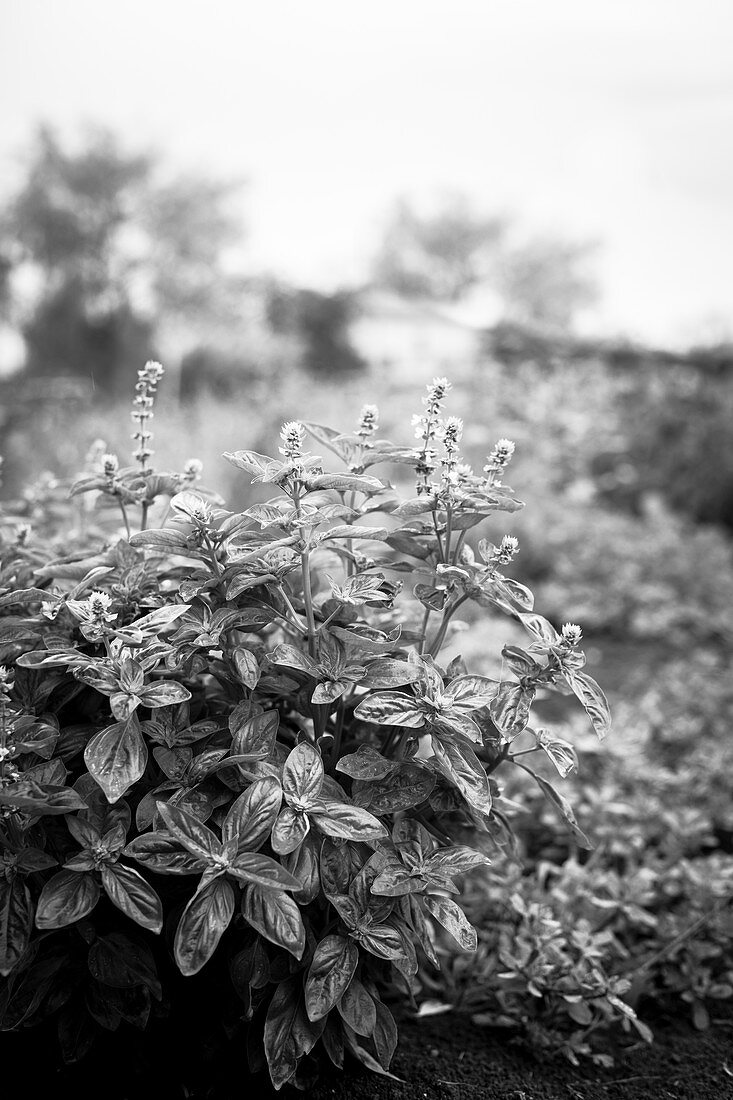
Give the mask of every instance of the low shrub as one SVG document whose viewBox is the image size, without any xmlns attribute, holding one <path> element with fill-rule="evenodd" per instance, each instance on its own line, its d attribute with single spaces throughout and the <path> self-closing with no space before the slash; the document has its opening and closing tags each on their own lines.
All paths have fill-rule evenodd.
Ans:
<svg viewBox="0 0 733 1100">
<path fill-rule="evenodd" d="M 469 549 L 466 535 L 497 512 L 521 507 L 501 480 L 514 448 L 501 439 L 479 475 L 460 462 L 461 421 L 442 415 L 448 382 L 435 379 L 415 421 L 417 443 L 405 447 L 377 438 L 377 408 L 365 407 L 352 434 L 292 421 L 284 424 L 278 458 L 241 449 L 225 457 L 276 495 L 237 514 L 199 485 L 197 463 L 170 474 L 152 470 L 150 418 L 163 368 L 151 362 L 139 374 L 133 409 L 137 446 L 132 467 L 101 453 L 72 487 L 74 544 L 57 553 L 71 526 L 53 511 L 35 538 L 11 516 L 5 520 L 0 561 L 0 832 L 5 872 L 0 887 L 0 1011 L 3 1028 L 13 1030 L 56 1017 L 62 1052 L 70 1061 L 84 1054 L 100 1030 L 146 1026 L 177 997 L 175 971 L 199 987 L 210 1016 L 225 1014 L 220 975 L 227 972 L 247 1026 L 251 1068 L 266 1060 L 273 1085 L 305 1085 L 317 1050 L 341 1067 L 347 1051 L 377 1072 L 387 1073 L 398 1036 L 389 998 L 412 998 L 420 956 L 437 966 L 436 933 L 442 929 L 462 952 L 474 953 L 478 937 L 456 901 L 456 879 L 488 863 L 480 838 L 507 837 L 507 819 L 495 776 L 499 768 L 528 775 L 581 847 L 589 845 L 566 798 L 512 746 L 528 725 L 537 690 L 575 693 L 600 737 L 610 728 L 606 699 L 584 667 L 580 628 L 567 623 L 559 633 L 533 609 L 532 593 L 504 573 L 519 547 L 512 535 Z M 508 615 L 527 629 L 530 645 L 504 647 L 506 679 L 472 675 L 458 657 L 442 668 L 439 658 L 455 613 L 467 600 Z M 416 493 L 405 501 L 369 471 L 382 462 L 412 467 Z M 540 730 L 526 733 L 563 774 L 570 747 Z M 305 451 L 306 432 L 341 460 L 342 472 L 325 472 L 322 458 Z"/>
</svg>

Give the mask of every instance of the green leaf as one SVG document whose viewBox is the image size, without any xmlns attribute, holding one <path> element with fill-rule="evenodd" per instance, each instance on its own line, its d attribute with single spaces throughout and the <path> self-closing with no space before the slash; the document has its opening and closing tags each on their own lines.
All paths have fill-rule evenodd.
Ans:
<svg viewBox="0 0 733 1100">
<path fill-rule="evenodd" d="M 86 916 L 96 905 L 100 895 L 100 887 L 92 874 L 62 870 L 53 876 L 44 886 L 39 897 L 36 914 L 36 926 L 42 930 L 46 930 L 63 927 L 75 922 Z"/>
<path fill-rule="evenodd" d="M 162 987 L 157 975 L 155 960 L 152 952 L 145 942 L 121 932 L 114 931 L 102 936 L 98 936 L 91 945 L 87 962 L 90 973 L 98 981 L 107 986 L 118 989 L 125 989 L 143 986 L 149 990 L 156 1000 L 162 1000 Z"/>
<path fill-rule="evenodd" d="M 289 806 L 285 806 L 279 815 L 272 830 L 271 843 L 273 850 L 278 854 L 283 855 L 291 853 L 297 849 L 308 834 L 310 829 L 310 822 L 307 814 L 295 810 Z"/>
<path fill-rule="evenodd" d="M 376 688 L 387 689 L 403 686 L 413 682 L 419 678 L 420 671 L 416 664 L 389 658 L 378 658 L 369 662 L 367 669 L 367 675 L 360 682 L 361 686 L 369 689 Z"/>
<path fill-rule="evenodd" d="M 235 667 L 238 676 L 243 685 L 249 690 L 253 691 L 256 687 L 260 677 L 260 669 L 257 659 L 252 651 L 243 646 L 237 646 L 231 654 L 231 659 Z"/>
<path fill-rule="evenodd" d="M 263 758 L 269 755 L 274 744 L 279 724 L 279 715 L 277 710 L 271 710 L 250 717 L 245 714 L 248 704 L 241 704 L 242 709 L 235 708 L 229 720 L 229 727 L 233 736 L 231 754 L 249 756 L 253 758 Z"/>
<path fill-rule="evenodd" d="M 603 740 L 611 727 L 611 718 L 609 704 L 603 691 L 593 678 L 583 672 L 571 672 L 565 669 L 564 674 L 565 678 L 575 694 L 581 702 L 589 717 L 599 740 Z"/>
<path fill-rule="evenodd" d="M 306 905 L 318 895 L 320 888 L 318 850 L 311 833 L 294 851 L 284 855 L 282 861 L 287 870 L 297 878 L 300 884 L 300 888 L 292 892 L 300 904 Z"/>
<path fill-rule="evenodd" d="M 383 725 L 391 725 L 409 728 L 422 728 L 425 724 L 425 716 L 419 709 L 412 697 L 397 692 L 378 692 L 359 703 L 354 712 L 355 716 L 365 721 Z"/>
<path fill-rule="evenodd" d="M 413 875 L 396 857 L 392 858 L 371 885 L 371 891 L 373 895 L 392 897 L 403 896 L 415 891 L 419 891 L 428 885 L 427 879 L 421 879 Z"/>
<path fill-rule="evenodd" d="M 271 480 L 272 476 L 283 466 L 281 462 L 253 451 L 240 450 L 235 452 L 225 452 L 222 457 L 236 467 L 254 475 L 254 480 Z"/>
<path fill-rule="evenodd" d="M 244 888 L 241 901 L 241 912 L 246 921 L 265 938 L 288 951 L 298 960 L 302 958 L 305 948 L 306 937 L 305 930 L 299 906 L 288 894 L 281 890 L 268 889 L 253 883 L 247 883 Z"/>
<path fill-rule="evenodd" d="M 7 976 L 14 968 L 23 954 L 29 942 L 33 924 L 33 906 L 30 892 L 22 877 L 16 876 L 13 880 L 0 879 L 0 975 Z"/>
<path fill-rule="evenodd" d="M 383 1070 L 388 1070 L 397 1045 L 398 1035 L 396 1023 L 389 1009 L 377 997 L 375 1001 L 376 1013 L 376 1022 L 372 1035 L 373 1040 L 379 1062 Z"/>
<path fill-rule="evenodd" d="M 132 533 L 129 541 L 131 546 L 138 547 L 147 547 L 151 549 L 167 552 L 184 554 L 191 549 L 186 538 L 182 533 L 169 529 L 150 530 Z"/>
<path fill-rule="evenodd" d="M 379 958 L 395 962 L 402 960 L 406 955 L 405 945 L 401 936 L 397 929 L 387 924 L 377 925 L 375 924 L 360 930 L 360 943 L 369 952 Z"/>
<path fill-rule="evenodd" d="M 467 744 L 446 739 L 442 740 L 432 734 L 431 741 L 435 765 L 446 780 L 459 791 L 470 805 L 483 815 L 490 815 L 492 802 L 489 780 L 485 770 L 472 748 Z"/>
<path fill-rule="evenodd" d="M 382 491 L 385 487 L 379 479 L 366 475 L 359 475 L 335 473 L 320 474 L 308 478 L 306 484 L 308 491 L 315 491 L 329 489 L 335 489 L 348 492 L 357 491 L 367 493 Z"/>
<path fill-rule="evenodd" d="M 308 1017 L 312 1022 L 324 1018 L 340 999 L 351 981 L 358 962 L 359 954 L 356 945 L 341 935 L 329 935 L 318 944 L 310 966 L 305 986 L 305 1004 Z"/>
<path fill-rule="evenodd" d="M 143 705 L 148 707 L 155 708 L 174 705 L 187 701 L 191 698 L 191 692 L 184 685 L 174 681 L 160 681 L 142 689 L 139 694 Z"/>
<path fill-rule="evenodd" d="M 147 748 L 143 739 L 137 717 L 133 714 L 127 720 L 114 723 L 91 739 L 84 752 L 84 758 L 88 771 L 104 792 L 110 804 L 118 801 L 143 774 L 147 763 Z"/>
<path fill-rule="evenodd" d="M 319 675 L 319 666 L 305 653 L 293 646 L 285 644 L 278 644 L 270 656 L 270 660 L 274 663 L 283 667 L 293 668 L 314 676 Z"/>
<path fill-rule="evenodd" d="M 332 680 L 328 680 L 317 685 L 311 696 L 311 702 L 318 704 L 329 704 L 344 695 L 349 685 L 345 681 Z"/>
<path fill-rule="evenodd" d="M 375 749 L 367 745 L 361 744 L 354 753 L 345 755 L 337 762 L 335 770 L 343 773 L 354 779 L 366 781 L 384 778 L 396 769 L 397 762 L 388 760 Z"/>
<path fill-rule="evenodd" d="M 490 864 L 490 859 L 483 854 L 467 846 L 457 845 L 438 851 L 428 858 L 423 865 L 422 870 L 425 874 L 434 874 L 452 876 L 466 873 L 480 866 Z"/>
<path fill-rule="evenodd" d="M 495 681 L 485 676 L 473 675 L 462 675 L 454 679 L 445 690 L 445 694 L 459 710 L 475 710 L 489 705 L 495 698 L 500 685 Z"/>
<path fill-rule="evenodd" d="M 563 821 L 567 823 L 580 848 L 592 851 L 593 845 L 579 826 L 572 807 L 568 801 L 551 783 L 523 764 L 524 769 L 530 773 L 538 784 L 543 793 Z"/>
<path fill-rule="evenodd" d="M 337 1005 L 338 1011 L 341 1016 L 353 1031 L 362 1036 L 368 1037 L 372 1035 L 377 1022 L 377 1010 L 373 999 L 360 980 L 355 975 Z"/>
<path fill-rule="evenodd" d="M 281 890 L 298 890 L 301 883 L 274 859 L 261 853 L 249 852 L 241 852 L 231 863 L 227 869 L 227 873 L 246 883 L 254 883 L 264 887 L 270 887 Z"/>
<path fill-rule="evenodd" d="M 300 807 L 306 808 L 315 803 L 319 796 L 323 784 L 324 768 L 320 753 L 308 742 L 301 742 L 289 754 L 283 768 L 283 791 L 288 802 L 296 801 Z"/>
<path fill-rule="evenodd" d="M 388 835 L 387 829 L 376 817 L 361 807 L 329 802 L 323 813 L 316 810 L 310 811 L 311 817 L 321 831 L 332 837 L 366 841 L 378 839 Z"/>
<path fill-rule="evenodd" d="M 196 816 L 181 808 L 159 800 L 156 804 L 158 812 L 164 821 L 169 832 L 190 854 L 200 859 L 210 862 L 217 857 L 221 856 L 223 849 L 222 845 L 218 839 Z"/>
<path fill-rule="evenodd" d="M 69 813 L 87 808 L 83 799 L 72 789 L 61 785 L 35 782 L 32 780 L 22 779 L 18 782 L 0 790 L 0 805 L 9 806 L 29 815 L 55 816 Z"/>
<path fill-rule="evenodd" d="M 279 781 L 273 777 L 266 777 L 256 781 L 234 801 L 228 812 L 222 826 L 222 839 L 225 844 L 236 838 L 239 851 L 256 851 L 263 844 L 270 834 L 281 807 L 282 799 L 282 789 Z"/>
<path fill-rule="evenodd" d="M 387 529 L 382 527 L 373 527 L 362 525 L 345 524 L 332 527 L 326 531 L 324 537 L 328 539 L 335 538 L 339 539 L 343 538 L 348 539 L 362 539 L 378 541 L 384 541 L 389 533 Z M 357 576 L 349 579 L 353 581 L 358 580 Z"/>
<path fill-rule="evenodd" d="M 206 859 L 196 857 L 186 850 L 181 848 L 179 840 L 167 833 L 157 831 L 140 835 L 128 844 L 123 853 L 152 871 L 162 874 L 185 875 L 200 874 L 207 865 Z"/>
<path fill-rule="evenodd" d="M 326 1021 L 312 1023 L 306 1014 L 301 978 L 297 975 L 279 983 L 268 1008 L 264 1030 L 264 1044 L 266 1057 L 273 1086 L 277 1091 L 290 1080 L 296 1071 L 299 1059 L 302 1055 L 310 1053 L 323 1030 Z"/>
<path fill-rule="evenodd" d="M 563 780 L 578 764 L 578 759 L 574 748 L 570 742 L 555 736 L 545 729 L 539 729 L 535 734 L 538 746 L 542 749 L 551 761 Z"/>
<path fill-rule="evenodd" d="M 174 954 L 177 965 L 184 976 L 195 975 L 212 956 L 233 915 L 235 906 L 235 890 L 225 878 L 217 878 L 193 896 L 184 910 L 177 928 L 174 943 Z"/>
<path fill-rule="evenodd" d="M 119 864 L 103 865 L 101 869 L 102 884 L 108 897 L 116 907 L 138 924 L 158 934 L 162 930 L 163 916 L 162 903 L 157 893 L 136 870 Z"/>
<path fill-rule="evenodd" d="M 39 588 L 32 587 L 23 589 L 16 589 L 0 596 L 0 608 L 12 606 L 24 606 L 30 604 L 41 602 L 58 602 L 61 597 L 50 592 Z"/>
<path fill-rule="evenodd" d="M 545 644 L 554 646 L 560 641 L 560 637 L 557 632 L 547 619 L 540 615 L 535 613 L 522 613 L 517 616 L 521 623 L 536 640 Z"/>
<path fill-rule="evenodd" d="M 524 687 L 519 683 L 506 682 L 500 685 L 495 698 L 490 706 L 491 717 L 498 728 L 505 736 L 510 737 L 516 736 L 525 729 L 529 721 L 531 706 L 537 690 L 533 687 Z"/>
<path fill-rule="evenodd" d="M 462 950 L 468 952 L 474 952 L 477 947 L 477 934 L 458 905 L 450 899 L 436 895 L 431 895 L 424 898 L 424 904 L 426 909 L 451 936 Z"/>
<path fill-rule="evenodd" d="M 360 787 L 352 792 L 354 799 L 364 804 L 379 814 L 393 813 L 415 807 L 427 799 L 435 785 L 435 774 L 423 765 L 409 761 L 398 764 L 391 774 L 380 780 L 370 783 L 365 789 Z"/>
</svg>

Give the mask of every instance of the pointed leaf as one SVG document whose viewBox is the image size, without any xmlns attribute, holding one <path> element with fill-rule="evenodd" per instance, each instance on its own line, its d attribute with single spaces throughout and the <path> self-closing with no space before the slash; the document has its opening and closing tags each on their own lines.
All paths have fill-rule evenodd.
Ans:
<svg viewBox="0 0 733 1100">
<path fill-rule="evenodd" d="M 425 717 L 416 704 L 413 697 L 395 692 L 378 692 L 361 701 L 354 711 L 355 716 L 365 721 L 383 725 L 392 725 L 410 728 L 422 728 L 425 724 Z"/>
<path fill-rule="evenodd" d="M 358 1034 L 368 1038 L 372 1035 L 377 1022 L 377 1012 L 374 1000 L 359 979 L 355 975 L 337 1005 L 338 1011 L 346 1023 Z"/>
<path fill-rule="evenodd" d="M 311 811 L 311 817 L 321 831 L 330 836 L 354 840 L 373 840 L 388 836 L 387 828 L 373 815 L 361 807 L 328 802 L 326 812 Z"/>
<path fill-rule="evenodd" d="M 224 843 L 236 838 L 239 851 L 256 851 L 269 837 L 281 807 L 282 799 L 282 789 L 278 780 L 273 777 L 266 777 L 256 781 L 235 800 L 228 812 L 222 827 L 222 839 Z"/>
<path fill-rule="evenodd" d="M 241 901 L 241 912 L 246 921 L 265 938 L 288 951 L 297 959 L 301 959 L 305 949 L 305 929 L 298 904 L 284 891 L 264 888 L 254 883 L 245 884 Z"/>
<path fill-rule="evenodd" d="M 295 810 L 287 805 L 280 813 L 273 827 L 271 838 L 271 844 L 274 851 L 280 855 L 288 854 L 296 850 L 308 834 L 310 829 L 310 822 L 307 814 Z"/>
<path fill-rule="evenodd" d="M 92 874 L 62 870 L 52 877 L 44 886 L 39 897 L 36 914 L 36 926 L 43 931 L 63 927 L 78 921 L 95 907 L 100 895 L 100 887 Z"/>
<path fill-rule="evenodd" d="M 305 1002 L 308 1018 L 313 1021 L 321 1019 L 336 1005 L 351 981 L 358 962 L 359 954 L 356 945 L 342 936 L 336 935 L 329 935 L 318 944 L 312 960 L 305 986 Z"/>
<path fill-rule="evenodd" d="M 323 783 L 324 767 L 320 753 L 308 742 L 301 742 L 289 754 L 283 769 L 283 791 L 288 802 L 297 802 L 298 806 L 305 808 L 314 803 L 320 794 Z"/>
<path fill-rule="evenodd" d="M 22 956 L 29 942 L 33 925 L 33 905 L 29 889 L 21 876 L 17 876 L 12 880 L 0 879 L 0 975 L 8 976 Z"/>
<path fill-rule="evenodd" d="M 147 763 L 147 748 L 143 739 L 137 717 L 133 714 L 127 720 L 117 722 L 92 738 L 85 749 L 84 758 L 88 771 L 104 792 L 110 803 L 117 802 L 142 775 Z"/>
<path fill-rule="evenodd" d="M 297 890 L 301 887 L 299 881 L 279 863 L 271 857 L 256 852 L 241 852 L 231 863 L 226 872 L 243 882 L 257 884 L 264 887 L 270 887 L 281 890 Z"/>
<path fill-rule="evenodd" d="M 164 821 L 169 833 L 192 855 L 208 862 L 222 855 L 222 845 L 216 836 L 195 816 L 182 808 L 159 800 L 156 804 L 158 812 Z"/>
<path fill-rule="evenodd" d="M 157 893 L 147 882 L 139 872 L 118 863 L 113 865 L 103 865 L 101 869 L 102 884 L 107 895 L 114 905 L 139 925 L 157 933 L 162 930 L 163 916 L 162 903 Z"/>
<path fill-rule="evenodd" d="M 225 878 L 217 878 L 194 895 L 184 910 L 177 928 L 174 944 L 174 957 L 183 976 L 190 976 L 198 972 L 212 956 L 233 915 L 235 906 L 235 890 Z"/>
<path fill-rule="evenodd" d="M 202 873 L 207 865 L 206 859 L 197 857 L 181 847 L 180 841 L 168 833 L 158 831 L 142 834 L 131 841 L 124 850 L 125 855 L 153 871 L 160 874 L 189 875 Z"/>
<path fill-rule="evenodd" d="M 584 673 L 565 671 L 564 675 L 571 688 L 582 704 L 591 721 L 599 740 L 603 740 L 611 727 L 611 720 L 610 709 L 605 694 L 593 678 Z"/>
<path fill-rule="evenodd" d="M 376 750 L 370 746 L 362 744 L 357 748 L 356 752 L 343 756 L 336 765 L 336 771 L 341 772 L 352 778 L 365 781 L 381 779 L 392 773 L 397 765 L 395 761 L 389 761 Z"/>
<path fill-rule="evenodd" d="M 424 898 L 425 908 L 452 937 L 462 950 L 468 952 L 474 952 L 477 947 L 477 934 L 458 905 L 450 899 L 435 894 Z"/>
</svg>

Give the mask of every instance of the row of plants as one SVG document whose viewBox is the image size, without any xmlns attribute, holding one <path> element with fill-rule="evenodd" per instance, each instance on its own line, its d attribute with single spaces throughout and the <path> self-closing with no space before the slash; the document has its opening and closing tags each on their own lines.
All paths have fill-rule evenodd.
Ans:
<svg viewBox="0 0 733 1100">
<path fill-rule="evenodd" d="M 572 751 L 562 739 L 530 725 L 532 702 L 547 691 L 575 695 L 599 738 L 611 726 L 605 695 L 585 670 L 580 628 L 567 622 L 560 632 L 535 611 L 531 592 L 505 573 L 520 548 L 510 533 L 476 540 L 478 526 L 522 507 L 503 480 L 514 445 L 501 439 L 477 473 L 461 460 L 462 421 L 443 413 L 448 381 L 433 380 L 407 446 L 379 438 L 377 408 L 365 406 L 352 433 L 288 421 L 276 457 L 241 449 L 224 457 L 273 495 L 237 513 L 199 483 L 199 463 L 171 473 L 153 469 L 151 419 L 163 368 L 151 362 L 139 373 L 132 410 L 136 447 L 131 466 L 97 446 L 71 492 L 72 506 L 60 502 L 59 484 L 48 482 L 3 516 L 0 576 L 0 804 L 4 877 L 0 883 L 0 1020 L 11 1031 L 56 1018 L 64 1057 L 80 1058 L 101 1031 L 149 1024 L 171 998 L 170 963 L 193 984 L 212 966 L 225 967 L 242 1005 L 252 1066 L 264 1055 L 273 1085 L 305 1085 L 315 1055 L 342 1067 L 347 1051 L 375 1072 L 388 1073 L 398 1034 L 389 1003 L 412 1003 L 421 962 L 437 968 L 442 935 L 472 957 L 479 939 L 459 902 L 459 881 L 489 864 L 485 842 L 506 844 L 518 806 L 501 792 L 505 773 L 532 783 L 582 848 L 591 847 L 567 799 L 515 744 L 519 735 L 555 764 Z M 507 675 L 498 679 L 470 672 L 460 657 L 441 662 L 459 609 L 472 603 L 522 624 L 528 645 L 503 647 Z M 413 494 L 404 499 L 374 467 L 411 469 Z M 307 435 L 339 459 L 335 473 L 306 448 Z"/>
<path fill-rule="evenodd" d="M 704 1030 L 716 1019 L 721 1001 L 733 999 L 733 826 L 729 778 L 733 764 L 733 695 L 726 652 L 689 645 L 688 655 L 668 658 L 651 683 L 617 708 L 617 737 L 599 752 L 580 731 L 572 739 L 580 750 L 580 763 L 569 743 L 555 761 L 565 775 L 579 826 L 591 835 L 596 846 L 590 854 L 576 847 L 532 794 L 509 782 L 504 795 L 521 799 L 523 812 L 516 817 L 510 844 L 493 857 L 486 874 L 466 882 L 463 905 L 478 933 L 478 952 L 471 961 L 441 943 L 441 973 L 421 972 L 423 1012 L 455 1011 L 469 1014 L 476 1022 L 509 1029 L 537 1049 L 559 1052 L 574 1062 L 585 1055 L 603 1066 L 611 1063 L 615 1036 L 625 1031 L 652 1038 L 647 1022 L 662 1008 Z M 515 742 L 517 752 L 527 740 L 524 734 Z"/>
</svg>

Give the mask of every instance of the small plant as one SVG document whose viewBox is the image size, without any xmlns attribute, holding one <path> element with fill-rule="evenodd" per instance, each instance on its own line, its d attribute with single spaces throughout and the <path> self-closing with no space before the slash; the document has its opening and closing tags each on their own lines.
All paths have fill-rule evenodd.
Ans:
<svg viewBox="0 0 733 1100">
<path fill-rule="evenodd" d="M 508 825 L 497 779 L 500 767 L 528 774 L 581 848 L 589 844 L 563 794 L 526 762 L 529 751 L 546 755 L 564 776 L 573 751 L 565 742 L 528 724 L 537 691 L 574 692 L 601 738 L 611 723 L 604 694 L 584 669 L 580 628 L 567 623 L 560 632 L 534 611 L 532 593 L 504 573 L 519 549 L 512 535 L 470 546 L 467 537 L 484 521 L 522 506 L 502 480 L 514 446 L 500 440 L 480 475 L 460 461 L 461 420 L 442 417 L 448 381 L 434 379 L 415 424 L 417 445 L 397 445 L 378 437 L 378 410 L 367 406 L 351 434 L 297 421 L 284 424 L 277 458 L 241 449 L 224 457 L 255 481 L 271 487 L 272 498 L 234 514 L 212 493 L 194 486 L 201 471 L 191 462 L 183 473 L 156 474 L 150 466 L 152 404 L 163 369 L 150 363 L 139 375 L 134 407 L 136 460 L 129 468 L 102 452 L 95 468 L 72 487 L 73 497 L 91 493 L 120 513 L 126 535 L 49 561 L 17 534 L 4 537 L 0 567 L 0 654 L 6 665 L 0 685 L 0 828 L 5 874 L 0 886 L 0 1009 L 4 1029 L 19 1028 L 55 1013 L 66 1057 L 79 1057 L 99 1031 L 126 1021 L 142 1028 L 165 1001 L 169 956 L 187 980 L 224 961 L 250 1031 L 250 1052 L 263 1048 L 274 1087 L 304 1082 L 299 1063 L 321 1049 L 339 1067 L 348 1051 L 376 1072 L 388 1073 L 398 1034 L 385 998 L 411 999 L 420 958 L 437 966 L 436 929 L 467 954 L 476 951 L 477 935 L 456 899 L 461 877 L 488 862 L 481 837 L 505 839 Z M 502 680 L 471 674 L 459 656 L 441 664 L 458 609 L 469 600 L 514 618 L 528 630 L 529 648 L 505 647 Z M 372 470 L 379 466 L 413 471 L 415 490 L 406 500 Z M 343 468 L 331 473 L 307 445 L 308 436 L 337 456 Z M 535 747 L 512 750 L 521 732 Z"/>
</svg>

